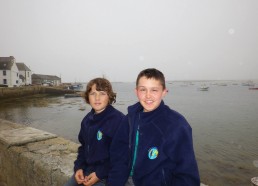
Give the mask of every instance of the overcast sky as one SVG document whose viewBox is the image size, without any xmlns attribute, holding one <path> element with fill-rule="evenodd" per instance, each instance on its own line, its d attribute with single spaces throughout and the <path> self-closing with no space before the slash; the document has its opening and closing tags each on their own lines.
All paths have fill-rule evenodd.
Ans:
<svg viewBox="0 0 258 186">
<path fill-rule="evenodd" d="M 63 82 L 86 82 L 93 78 L 103 75 L 112 81 L 135 81 L 137 75 L 142 69 L 152 67 L 160 69 L 165 75 L 167 80 L 217 80 L 240 79 L 258 79 L 258 0 L 0 0 L 0 57 L 14 56 L 17 62 L 24 62 L 34 73 L 61 76 Z"/>
</svg>

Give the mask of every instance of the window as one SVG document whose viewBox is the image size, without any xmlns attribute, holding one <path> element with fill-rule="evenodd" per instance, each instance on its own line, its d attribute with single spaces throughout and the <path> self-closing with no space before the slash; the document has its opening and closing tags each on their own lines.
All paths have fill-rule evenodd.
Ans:
<svg viewBox="0 0 258 186">
<path fill-rule="evenodd" d="M 4 69 L 3 74 L 3 76 L 6 76 L 6 71 Z"/>
<path fill-rule="evenodd" d="M 17 74 L 17 78 L 19 76 L 18 72 Z"/>
<path fill-rule="evenodd" d="M 7 79 L 3 79 L 3 84 L 7 84 Z"/>
<path fill-rule="evenodd" d="M 27 72 L 27 77 L 29 77 L 29 72 Z"/>
</svg>

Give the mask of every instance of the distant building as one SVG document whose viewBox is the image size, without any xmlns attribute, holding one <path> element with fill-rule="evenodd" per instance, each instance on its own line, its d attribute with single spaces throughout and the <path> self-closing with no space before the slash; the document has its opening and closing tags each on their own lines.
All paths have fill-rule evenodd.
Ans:
<svg viewBox="0 0 258 186">
<path fill-rule="evenodd" d="M 32 84 L 41 85 L 57 86 L 59 86 L 61 83 L 61 78 L 57 77 L 58 76 L 48 75 L 36 74 L 32 74 Z"/>
<path fill-rule="evenodd" d="M 0 86 L 13 87 L 20 86 L 19 81 L 19 72 L 18 68 L 16 64 L 16 59 L 12 56 L 8 57 L 0 57 Z"/>
<path fill-rule="evenodd" d="M 19 71 L 20 85 L 31 85 L 32 83 L 31 74 L 32 76 L 32 71 L 23 63 L 16 63 Z"/>
<path fill-rule="evenodd" d="M 24 64 L 26 63 L 16 63 L 16 59 L 12 56 L 8 57 L 0 57 L 0 87 L 15 87 L 34 84 L 42 85 L 57 86 L 61 84 L 61 78 L 52 75 L 32 74 L 32 71 Z"/>
</svg>

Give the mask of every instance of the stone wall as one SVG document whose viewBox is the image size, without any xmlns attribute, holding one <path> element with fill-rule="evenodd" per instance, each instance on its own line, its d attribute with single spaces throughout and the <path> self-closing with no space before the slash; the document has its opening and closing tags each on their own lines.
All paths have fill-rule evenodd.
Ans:
<svg viewBox="0 0 258 186">
<path fill-rule="evenodd" d="M 69 141 L 50 133 L 33 128 L 0 119 L 0 186 L 18 186 L 16 185 L 25 186 L 63 186 L 66 181 L 73 175 L 73 163 L 77 156 L 77 151 L 79 144 Z M 206 186 L 206 185 L 201 183 L 201 186 Z"/>
<path fill-rule="evenodd" d="M 70 177 L 73 173 L 73 163 L 77 155 L 78 144 L 69 141 L 50 133 L 33 128 L 13 123 L 0 119 L 0 186 L 15 186 L 19 185 L 26 186 L 62 186 Z"/>
<path fill-rule="evenodd" d="M 46 94 L 57 95 L 61 95 L 69 93 L 73 93 L 76 91 L 72 90 L 68 90 L 61 87 L 54 87 L 36 86 L 23 86 L 25 87 L 20 87 L 4 88 L 0 88 L 0 101 L 1 99 L 22 97 L 37 94 Z"/>
</svg>

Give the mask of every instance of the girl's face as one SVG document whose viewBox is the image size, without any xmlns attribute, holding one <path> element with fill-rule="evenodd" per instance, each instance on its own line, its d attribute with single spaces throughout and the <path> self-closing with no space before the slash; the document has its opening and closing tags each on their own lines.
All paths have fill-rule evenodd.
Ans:
<svg viewBox="0 0 258 186">
<path fill-rule="evenodd" d="M 135 90 L 135 92 L 139 100 L 139 101 L 144 108 L 144 112 L 147 112 L 155 110 L 160 104 L 164 96 L 166 95 L 167 91 L 168 90 L 164 89 L 160 82 L 161 81 L 156 80 L 153 78 L 148 79 L 144 76 L 139 79 L 138 85 Z"/>
<path fill-rule="evenodd" d="M 89 102 L 91 106 L 95 111 L 96 114 L 101 112 L 106 108 L 109 103 L 109 97 L 107 93 L 108 92 L 102 91 L 97 91 L 96 88 L 96 84 L 94 84 L 91 89 L 90 93 L 89 94 Z"/>
</svg>

